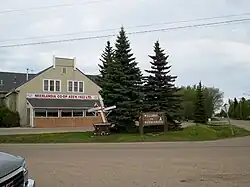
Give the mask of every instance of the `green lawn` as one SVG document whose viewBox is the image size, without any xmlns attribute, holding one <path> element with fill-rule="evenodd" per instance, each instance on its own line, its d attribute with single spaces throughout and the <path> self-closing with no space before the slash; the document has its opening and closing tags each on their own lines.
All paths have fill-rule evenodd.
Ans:
<svg viewBox="0 0 250 187">
<path fill-rule="evenodd" d="M 22 135 L 0 135 L 0 143 L 82 143 L 101 142 L 105 143 L 110 142 L 149 142 L 172 141 L 201 141 L 214 140 L 228 138 L 232 138 L 231 131 L 228 125 L 215 125 L 211 126 L 203 125 L 197 125 L 195 126 L 191 126 L 186 128 L 181 131 L 171 132 L 165 133 L 167 134 L 161 133 L 150 133 L 146 134 L 142 137 L 138 134 L 113 134 L 109 136 L 102 137 L 98 136 L 93 136 L 93 132 L 86 132 L 64 133 L 44 134 Z M 250 135 L 250 131 L 247 131 L 241 128 L 234 126 L 235 137 L 241 137 Z"/>
</svg>

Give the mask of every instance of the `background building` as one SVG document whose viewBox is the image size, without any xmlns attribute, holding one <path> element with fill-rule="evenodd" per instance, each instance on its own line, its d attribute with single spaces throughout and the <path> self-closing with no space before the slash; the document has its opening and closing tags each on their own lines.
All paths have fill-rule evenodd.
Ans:
<svg viewBox="0 0 250 187">
<path fill-rule="evenodd" d="M 14 111 L 18 111 L 20 116 L 20 125 L 25 126 L 41 128 L 62 127 L 89 127 L 93 125 L 93 123 L 97 123 L 101 122 L 101 118 L 94 113 L 88 113 L 87 110 L 96 104 L 100 105 L 101 100 L 99 93 L 100 88 L 95 81 L 95 76 L 90 76 L 86 75 L 77 68 L 75 59 L 54 57 L 53 60 L 53 65 L 42 71 L 37 74 L 28 74 L 16 73 L 0 72 L 0 94 L 2 102 L 10 109 Z"/>
</svg>

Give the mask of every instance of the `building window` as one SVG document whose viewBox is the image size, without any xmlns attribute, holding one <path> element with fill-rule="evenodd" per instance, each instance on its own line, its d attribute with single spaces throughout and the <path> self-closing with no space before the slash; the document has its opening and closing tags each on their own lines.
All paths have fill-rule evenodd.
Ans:
<svg viewBox="0 0 250 187">
<path fill-rule="evenodd" d="M 43 82 L 43 90 L 45 91 L 56 92 L 60 92 L 61 90 L 61 80 L 54 80 L 48 79 L 44 79 Z"/>
<path fill-rule="evenodd" d="M 43 83 L 44 91 L 48 91 L 49 85 L 49 81 L 48 80 L 44 80 L 44 85 Z"/>
<path fill-rule="evenodd" d="M 83 114 L 83 110 L 73 110 L 73 117 L 83 117 L 84 115 Z"/>
<path fill-rule="evenodd" d="M 74 92 L 78 92 L 78 82 L 76 80 L 74 83 Z"/>
<path fill-rule="evenodd" d="M 61 113 L 61 117 L 72 117 L 72 110 L 62 110 Z"/>
<path fill-rule="evenodd" d="M 58 117 L 58 110 L 52 109 L 48 109 L 47 112 L 47 117 Z"/>
<path fill-rule="evenodd" d="M 73 91 L 73 88 L 72 81 L 68 81 L 68 91 L 71 92 Z"/>
<path fill-rule="evenodd" d="M 50 80 L 49 82 L 50 86 L 50 91 L 54 92 L 52 91 L 56 90 L 54 89 L 55 85 L 54 84 L 54 80 Z"/>
<path fill-rule="evenodd" d="M 67 69 L 65 68 L 66 67 L 62 68 L 62 73 L 65 74 L 67 73 Z"/>
<path fill-rule="evenodd" d="M 68 92 L 74 92 L 83 93 L 84 91 L 84 82 L 82 81 L 70 81 L 72 80 L 68 81 Z"/>
<path fill-rule="evenodd" d="M 90 117 L 97 116 L 97 113 L 95 112 L 88 112 L 86 109 L 86 117 Z"/>
<path fill-rule="evenodd" d="M 56 91 L 59 92 L 60 92 L 60 81 L 57 80 L 56 83 Z"/>
<path fill-rule="evenodd" d="M 35 109 L 35 117 L 46 117 L 46 110 L 44 109 Z"/>
<path fill-rule="evenodd" d="M 78 82 L 79 86 L 78 84 L 79 88 L 79 92 L 83 92 L 83 82 Z"/>
</svg>

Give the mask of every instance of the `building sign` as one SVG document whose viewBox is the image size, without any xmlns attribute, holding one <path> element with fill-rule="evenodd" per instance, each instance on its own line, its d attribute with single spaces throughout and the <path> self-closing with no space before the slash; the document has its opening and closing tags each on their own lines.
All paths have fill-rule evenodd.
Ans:
<svg viewBox="0 0 250 187">
<path fill-rule="evenodd" d="M 67 94 L 58 94 L 42 93 L 27 93 L 26 98 L 30 98 L 31 100 L 31 98 L 40 99 L 63 99 L 80 100 L 99 100 L 98 95 L 83 95 Z"/>
<path fill-rule="evenodd" d="M 159 125 L 164 125 L 165 123 L 165 118 L 164 113 L 160 112 L 152 112 L 148 113 L 142 113 L 141 118 L 142 118 L 141 121 L 143 126 Z"/>
</svg>

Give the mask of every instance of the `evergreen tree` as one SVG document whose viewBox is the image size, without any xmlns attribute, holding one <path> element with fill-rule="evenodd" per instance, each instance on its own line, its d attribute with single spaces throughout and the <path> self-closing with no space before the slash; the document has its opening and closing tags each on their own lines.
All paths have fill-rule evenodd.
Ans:
<svg viewBox="0 0 250 187">
<path fill-rule="evenodd" d="M 108 68 L 110 63 L 113 63 L 114 51 L 110 43 L 110 41 L 107 41 L 107 44 L 104 50 L 100 60 L 102 63 L 103 64 L 99 64 L 99 66 L 100 70 L 99 70 L 101 74 L 101 78 L 104 79 L 107 73 L 107 68 Z M 101 82 L 100 83 L 101 85 Z"/>
<path fill-rule="evenodd" d="M 207 121 L 207 116 L 205 110 L 205 104 L 204 100 L 205 102 L 203 91 L 201 82 L 200 81 L 196 91 L 196 99 L 195 104 L 194 121 L 196 123 L 200 123 L 205 124 Z"/>
<path fill-rule="evenodd" d="M 141 103 L 141 91 L 140 93 L 142 75 L 140 70 L 137 66 L 137 63 L 131 52 L 130 44 L 123 27 L 122 27 L 117 38 L 115 46 L 116 47 L 115 52 L 114 59 L 114 63 L 115 71 L 111 73 L 110 77 L 112 77 L 113 84 L 112 86 L 113 90 L 110 96 L 113 102 L 117 107 L 109 116 L 109 120 L 117 126 L 120 131 L 130 131 L 134 127 L 136 118 L 138 118 Z"/>
<path fill-rule="evenodd" d="M 103 89 L 99 92 L 102 97 L 104 101 L 104 105 L 106 106 L 110 106 L 115 104 L 111 96 L 110 95 L 113 91 L 112 82 L 113 84 L 113 79 L 112 75 L 115 74 L 114 54 L 114 51 L 109 41 L 107 41 L 107 44 L 104 50 L 100 60 L 102 63 L 103 64 L 99 64 L 100 72 L 101 76 L 98 79 L 98 85 Z"/>
<path fill-rule="evenodd" d="M 167 61 L 169 56 L 165 54 L 163 48 L 162 50 L 160 46 L 159 41 L 157 41 L 154 46 L 154 55 L 149 57 L 153 60 L 150 62 L 151 66 L 151 70 L 145 70 L 149 75 L 145 77 L 145 83 L 143 87 L 144 94 L 143 109 L 146 112 L 166 112 L 167 118 L 170 121 L 179 114 L 180 106 L 180 96 L 176 93 L 180 90 L 174 85 L 177 76 L 173 76 L 169 74 L 171 67 Z M 170 125 L 169 128 L 170 130 L 176 127 Z"/>
</svg>

